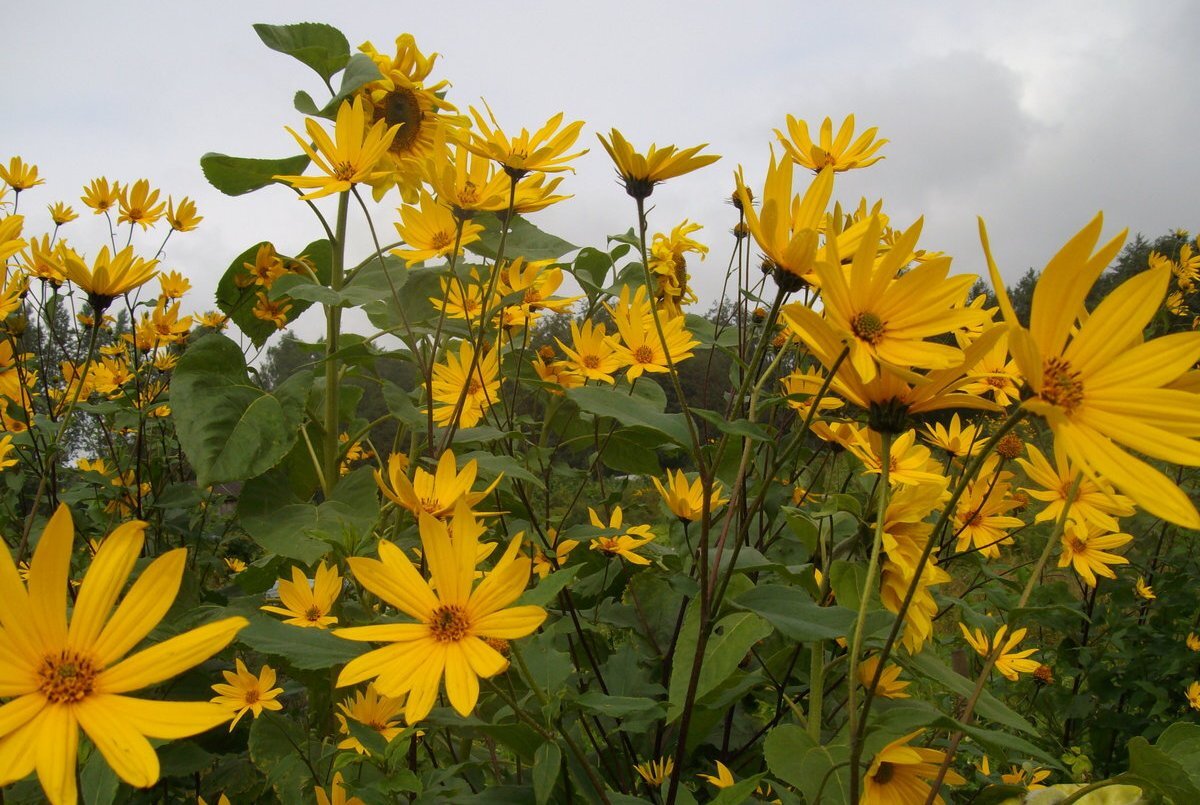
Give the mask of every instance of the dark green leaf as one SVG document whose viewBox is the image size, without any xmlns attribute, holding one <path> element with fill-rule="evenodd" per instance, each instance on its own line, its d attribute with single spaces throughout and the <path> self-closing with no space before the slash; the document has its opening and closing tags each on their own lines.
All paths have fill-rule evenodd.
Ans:
<svg viewBox="0 0 1200 805">
<path fill-rule="evenodd" d="M 777 630 L 790 639 L 803 642 L 844 637 L 851 631 L 857 616 L 856 611 L 842 606 L 819 607 L 801 588 L 767 584 L 758 586 L 734 598 L 733 603 L 737 606 L 756 612 L 772 624 Z M 869 616 L 864 634 L 870 634 L 885 625 L 888 613 L 876 612 Z"/>
<path fill-rule="evenodd" d="M 264 24 L 255 24 L 253 28 L 265 45 L 273 50 L 292 56 L 311 68 L 326 81 L 345 66 L 350 58 L 349 44 L 345 36 L 333 26 L 321 23 L 304 22 L 295 24 L 277 26 Z"/>
<path fill-rule="evenodd" d="M 557 259 L 579 247 L 539 229 L 522 216 L 516 214 L 512 219 L 508 235 L 505 241 L 505 257 L 510 259 L 520 257 L 530 260 Z M 502 228 L 499 219 L 493 213 L 476 216 L 475 221 L 486 228 L 480 236 L 480 240 L 465 247 L 470 251 L 488 258 L 495 258 L 498 251 Z"/>
<path fill-rule="evenodd" d="M 548 802 L 552 794 L 560 772 L 562 757 L 561 751 L 555 743 L 543 743 L 537 750 L 532 772 L 535 801 L 540 805 Z"/>
<path fill-rule="evenodd" d="M 80 791 L 84 805 L 110 805 L 115 799 L 120 782 L 99 751 L 94 748 L 80 772 Z"/>
<path fill-rule="evenodd" d="M 294 626 L 262 615 L 250 617 L 250 624 L 239 633 L 238 639 L 255 650 L 267 654 L 284 658 L 294 667 L 301 670 L 320 670 L 343 664 L 362 653 L 363 644 L 341 639 L 324 630 Z"/>
<path fill-rule="evenodd" d="M 615 696 L 606 695 L 597 691 L 590 691 L 577 698 L 578 705 L 585 710 L 607 716 L 618 718 L 640 717 L 645 718 L 659 718 L 666 713 L 664 703 L 643 697 Z"/>
<path fill-rule="evenodd" d="M 902 655 L 901 660 L 906 667 L 936 682 L 963 697 L 970 697 L 975 683 L 952 670 L 931 653 L 927 651 L 916 655 Z M 1025 719 L 1003 703 L 992 694 L 985 690 L 980 697 L 976 706 L 976 712 L 984 718 L 1031 735 L 1038 735 L 1037 730 Z"/>
<path fill-rule="evenodd" d="M 1168 799 L 1178 804 L 1196 802 L 1200 795 L 1200 724 L 1177 722 L 1166 729 L 1153 746 L 1143 737 L 1135 737 L 1128 743 L 1129 757 L 1129 772 L 1119 778 L 1123 782 L 1155 790 Z"/>
<path fill-rule="evenodd" d="M 691 445 L 689 432 L 682 414 L 667 414 L 655 409 L 653 404 L 643 399 L 629 395 L 628 391 L 608 387 L 587 386 L 567 390 L 566 395 L 584 411 L 599 416 L 610 417 L 627 426 L 639 426 L 656 432 L 681 446 Z"/>
</svg>

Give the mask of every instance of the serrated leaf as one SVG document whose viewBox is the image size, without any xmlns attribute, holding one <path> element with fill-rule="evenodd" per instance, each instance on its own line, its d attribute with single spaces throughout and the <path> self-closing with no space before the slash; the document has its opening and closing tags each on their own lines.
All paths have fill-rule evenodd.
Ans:
<svg viewBox="0 0 1200 805">
<path fill-rule="evenodd" d="M 243 354 L 235 342 L 219 334 L 209 334 L 191 344 L 179 362 L 172 380 L 172 402 L 179 441 L 196 473 L 198 486 L 252 478 L 272 468 L 287 454 L 296 438 L 303 413 L 301 388 L 281 388 L 275 395 L 259 389 L 250 382 Z M 295 385 L 302 385 L 305 380 L 297 378 Z"/>
<path fill-rule="evenodd" d="M 520 257 L 530 260 L 557 259 L 570 252 L 575 251 L 578 247 L 558 237 L 542 231 L 521 215 L 513 215 L 505 242 L 505 257 L 510 259 Z M 478 241 L 466 246 L 467 250 L 485 257 L 494 259 L 497 254 L 501 237 L 502 226 L 498 217 L 491 213 L 477 216 L 474 223 L 482 224 L 485 228 Z"/>
<path fill-rule="evenodd" d="M 310 162 L 309 156 L 303 154 L 285 158 L 267 159 L 243 158 L 212 152 L 201 156 L 200 163 L 204 176 L 214 188 L 229 196 L 240 196 L 277 182 L 275 175 L 300 175 Z"/>
<path fill-rule="evenodd" d="M 289 55 L 307 65 L 327 81 L 337 72 L 345 67 L 350 57 L 349 41 L 339 30 L 328 24 L 305 22 L 287 25 L 254 24 L 253 29 L 268 48 Z"/>
</svg>

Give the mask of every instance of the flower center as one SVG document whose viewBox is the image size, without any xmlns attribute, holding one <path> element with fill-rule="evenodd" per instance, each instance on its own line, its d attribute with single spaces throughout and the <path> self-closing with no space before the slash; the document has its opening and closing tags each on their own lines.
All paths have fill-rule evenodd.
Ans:
<svg viewBox="0 0 1200 805">
<path fill-rule="evenodd" d="M 260 692 L 255 688 L 244 691 L 244 703 L 247 705 L 253 705 L 259 702 Z"/>
<path fill-rule="evenodd" d="M 323 617 L 324 613 L 319 607 L 314 604 L 307 609 L 304 614 L 305 618 L 310 622 L 316 623 Z"/>
<path fill-rule="evenodd" d="M 585 368 L 592 369 L 597 369 L 600 364 L 599 356 L 592 354 L 582 356 L 582 363 Z"/>
<path fill-rule="evenodd" d="M 40 689 L 51 703 L 74 703 L 82 700 L 92 693 L 96 676 L 100 669 L 90 656 L 69 649 L 44 658 L 43 662 L 37 673 Z"/>
<path fill-rule="evenodd" d="M 638 347 L 633 353 L 634 358 L 636 363 L 643 364 L 654 363 L 654 352 L 650 346 L 645 344 Z"/>
<path fill-rule="evenodd" d="M 1072 534 L 1063 538 L 1065 543 L 1073 554 L 1081 554 L 1086 553 L 1087 549 L 1086 541 L 1082 540 L 1078 536 Z"/>
<path fill-rule="evenodd" d="M 894 775 L 894 764 L 885 761 L 880 763 L 879 768 L 872 777 L 873 781 L 879 784 L 885 784 L 891 781 Z"/>
<path fill-rule="evenodd" d="M 463 184 L 462 190 L 459 193 L 459 201 L 462 206 L 470 206 L 478 203 L 478 196 L 477 187 L 474 182 L 468 181 Z"/>
<path fill-rule="evenodd" d="M 429 622 L 431 635 L 436 641 L 445 643 L 461 641 L 468 636 L 470 625 L 466 613 L 462 607 L 455 605 L 444 605 L 435 609 Z"/>
<path fill-rule="evenodd" d="M 430 242 L 431 248 L 438 250 L 445 249 L 452 246 L 453 241 L 449 233 L 439 230 L 432 235 Z"/>
<path fill-rule="evenodd" d="M 1079 371 L 1072 371 L 1070 364 L 1061 358 L 1053 357 L 1044 362 L 1042 397 L 1046 402 L 1060 407 L 1068 414 L 1073 413 L 1083 400 L 1084 390 Z"/>
<path fill-rule="evenodd" d="M 401 124 L 388 151 L 401 156 L 406 156 L 413 150 L 420 134 L 424 114 L 420 106 L 416 93 L 409 89 L 401 87 L 394 90 L 385 95 L 381 102 L 385 123 L 390 126 Z"/>
<path fill-rule="evenodd" d="M 355 166 L 349 161 L 343 161 L 334 165 L 334 178 L 343 181 L 351 181 L 355 173 Z"/>
<path fill-rule="evenodd" d="M 856 337 L 872 345 L 876 344 L 882 339 L 885 328 L 884 322 L 876 314 L 868 312 L 862 312 L 855 315 L 851 323 L 851 328 Z"/>
<path fill-rule="evenodd" d="M 477 378 L 471 378 L 467 385 L 467 396 L 477 396 L 482 389 L 482 386 Z"/>
</svg>

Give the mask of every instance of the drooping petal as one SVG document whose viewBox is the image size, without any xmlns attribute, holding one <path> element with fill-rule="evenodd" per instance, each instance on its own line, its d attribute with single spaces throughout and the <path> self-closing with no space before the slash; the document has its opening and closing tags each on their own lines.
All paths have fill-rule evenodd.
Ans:
<svg viewBox="0 0 1200 805">
<path fill-rule="evenodd" d="M 466 655 L 458 643 L 447 644 L 445 659 L 445 685 L 447 696 L 451 704 L 460 715 L 469 716 L 478 700 L 479 690 L 479 682 L 471 667 Z"/>
<path fill-rule="evenodd" d="M 174 601 L 179 588 L 186 561 L 186 548 L 164 553 L 143 570 L 100 633 L 91 647 L 103 666 L 109 666 L 141 641 L 162 619 Z"/>
<path fill-rule="evenodd" d="M 78 737 L 78 728 L 71 706 L 55 705 L 46 708 L 38 719 L 40 727 L 36 740 L 35 763 L 40 783 L 48 799 L 55 805 L 74 805 L 77 799 L 76 772 Z"/>
<path fill-rule="evenodd" d="M 141 549 L 146 523 L 139 521 L 132 521 L 123 524 L 113 531 L 102 543 L 86 573 L 74 608 L 68 634 L 68 646 L 77 649 L 90 647 L 102 631 L 103 626 L 128 578 Z M 186 548 L 176 550 L 186 555 Z"/>
<path fill-rule="evenodd" d="M 201 626 L 143 650 L 104 670 L 96 679 L 96 692 L 121 693 L 137 690 L 173 677 L 205 660 L 225 647 L 249 621 L 243 617 L 231 617 Z"/>
<path fill-rule="evenodd" d="M 41 728 L 39 721 L 35 719 L 26 723 L 10 734 L 0 740 L 0 787 L 24 778 L 35 770 L 37 738 Z"/>
<path fill-rule="evenodd" d="M 136 787 L 144 788 L 154 785 L 159 779 L 160 767 L 157 755 L 147 739 L 130 720 L 123 718 L 122 713 L 111 701 L 117 697 L 93 696 L 85 699 L 76 706 L 76 713 L 79 723 L 113 770 L 125 782 Z"/>
</svg>

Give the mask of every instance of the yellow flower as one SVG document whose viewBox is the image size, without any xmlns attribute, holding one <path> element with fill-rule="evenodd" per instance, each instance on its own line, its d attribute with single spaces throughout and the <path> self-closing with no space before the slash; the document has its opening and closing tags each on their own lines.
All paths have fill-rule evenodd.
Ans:
<svg viewBox="0 0 1200 805">
<path fill-rule="evenodd" d="M 246 562 L 236 557 L 226 557 L 224 560 L 226 567 L 234 574 L 240 573 L 246 569 Z"/>
<path fill-rule="evenodd" d="M 658 760 L 648 761 L 635 765 L 634 769 L 645 781 L 651 788 L 659 788 L 669 779 L 674 769 L 674 759 L 670 757 L 665 757 Z"/>
<path fill-rule="evenodd" d="M 704 499 L 703 481 L 698 477 L 690 483 L 682 470 L 667 470 L 667 483 L 666 487 L 655 477 L 650 477 L 667 507 L 677 518 L 686 523 L 692 522 L 702 517 Z M 723 487 L 719 481 L 713 480 L 709 503 L 710 514 L 729 500 L 721 497 Z"/>
<path fill-rule="evenodd" d="M 261 320 L 273 323 L 279 329 L 284 329 L 288 322 L 288 314 L 292 308 L 290 297 L 282 297 L 276 300 L 270 300 L 265 292 L 259 291 L 256 295 L 256 301 L 252 311 L 253 315 Z"/>
<path fill-rule="evenodd" d="M 38 179 L 38 168 L 34 165 L 24 163 L 21 157 L 15 156 L 10 159 L 7 169 L 0 162 L 0 179 L 13 189 L 17 194 L 24 190 L 40 184 L 44 184 L 45 179 Z"/>
<path fill-rule="evenodd" d="M 690 275 L 687 270 L 686 253 L 696 253 L 703 260 L 709 248 L 689 236 L 703 227 L 685 220 L 674 228 L 669 235 L 661 233 L 655 234 L 650 247 L 648 264 L 655 281 L 655 302 L 661 311 L 671 317 L 682 315 L 682 306 L 698 301 L 698 297 L 689 285 Z"/>
<path fill-rule="evenodd" d="M 601 518 L 593 508 L 588 508 L 590 523 L 596 528 L 617 530 L 623 533 L 592 538 L 591 550 L 597 550 L 609 556 L 618 556 L 634 564 L 641 565 L 650 565 L 650 560 L 634 552 L 655 538 L 649 525 L 631 526 L 623 529 L 623 514 L 622 509 L 619 505 L 614 507 L 607 523 Z"/>
<path fill-rule="evenodd" d="M 61 248 L 51 245 L 50 235 L 43 235 L 39 238 L 35 237 L 30 239 L 27 249 L 22 253 L 20 258 L 21 266 L 29 275 L 50 283 L 56 287 L 60 286 L 65 280 L 63 273 L 62 256 L 63 252 Z"/>
<path fill-rule="evenodd" d="M 558 541 L 555 534 L 555 541 L 551 544 L 552 552 L 549 556 L 543 552 L 540 547 L 535 549 L 532 559 L 532 570 L 539 578 L 544 579 L 553 571 L 562 567 L 566 562 L 570 554 L 579 544 L 578 540 L 568 539 Z"/>
<path fill-rule="evenodd" d="M 387 743 L 402 731 L 402 727 L 397 725 L 397 720 L 403 708 L 403 699 L 381 696 L 374 686 L 369 684 L 365 691 L 358 691 L 352 699 L 348 698 L 337 705 L 341 712 L 337 714 L 341 732 L 349 736 L 338 744 L 338 749 L 354 749 L 357 753 L 367 755 L 371 753 L 351 733 L 346 719 L 352 719 L 378 732 Z"/>
<path fill-rule="evenodd" d="M 1200 636 L 1193 632 L 1191 632 L 1187 635 L 1186 642 L 1187 648 L 1193 651 L 1200 651 Z"/>
<path fill-rule="evenodd" d="M 707 147 L 707 143 L 679 150 L 673 144 L 659 148 L 653 143 L 645 154 L 637 152 L 618 130 L 613 128 L 607 141 L 603 135 L 598 134 L 598 138 L 614 163 L 628 194 L 635 199 L 644 199 L 651 195 L 655 185 L 665 180 L 689 173 L 719 160 L 721 156 L 708 154 L 700 155 L 700 151 Z"/>
<path fill-rule="evenodd" d="M 1119 531 L 1117 518 L 1133 515 L 1134 509 L 1131 499 L 1115 493 L 1104 480 L 1082 477 L 1067 458 L 1065 446 L 1056 441 L 1054 448 L 1054 464 L 1053 468 L 1039 449 L 1031 444 L 1025 446 L 1030 460 L 1016 459 L 1032 482 L 1042 489 L 1021 488 L 1031 497 L 1049 504 L 1035 516 L 1035 522 L 1057 521 L 1077 479 L 1078 484 L 1068 512 L 1069 519 L 1094 525 L 1108 531 Z"/>
<path fill-rule="evenodd" d="M 1145 580 L 1143 576 L 1139 576 L 1135 583 L 1135 592 L 1137 596 L 1147 601 L 1156 600 L 1156 595 L 1151 587 Z"/>
<path fill-rule="evenodd" d="M 203 215 L 198 217 L 195 203 L 186 196 L 180 200 L 178 207 L 176 207 L 171 197 L 168 198 L 167 220 L 172 230 L 183 232 L 194 230 L 203 219 Z"/>
<path fill-rule="evenodd" d="M 227 324 L 227 318 L 224 314 L 217 311 L 207 311 L 201 315 L 199 320 L 201 325 L 210 329 L 219 330 L 223 329 Z"/>
<path fill-rule="evenodd" d="M 252 712 L 255 719 L 265 710 L 276 711 L 282 709 L 282 703 L 276 699 L 283 692 L 282 688 L 275 687 L 276 673 L 270 666 L 264 665 L 257 676 L 249 672 L 242 660 L 236 659 L 236 671 L 221 671 L 228 684 L 215 684 L 210 687 L 218 694 L 211 701 L 235 712 L 229 729 L 231 733 L 239 720 L 248 712 Z"/>
<path fill-rule="evenodd" d="M 979 655 L 985 658 L 996 652 L 995 669 L 1011 681 L 1018 681 L 1020 673 L 1031 673 L 1037 669 L 1040 664 L 1037 660 L 1028 659 L 1037 649 L 1014 650 L 1026 635 L 1027 629 L 1023 628 L 1015 630 L 1005 639 L 1008 629 L 1008 625 L 1002 625 L 997 631 L 993 639 L 989 641 L 982 629 L 976 628 L 972 634 L 963 623 L 958 623 L 966 640 Z"/>
<path fill-rule="evenodd" d="M 192 322 L 192 316 L 185 316 L 179 319 L 180 302 L 176 302 L 168 307 L 166 298 L 161 297 L 149 316 L 143 319 L 148 321 L 158 343 L 169 344 L 178 342 L 185 338 L 190 330 Z"/>
<path fill-rule="evenodd" d="M 11 215 L 0 219 L 0 260 L 5 260 L 25 248 L 27 241 L 20 237 L 23 228 L 24 216 L 18 215 Z"/>
<path fill-rule="evenodd" d="M 474 107 L 469 108 L 478 130 L 470 131 L 467 146 L 472 152 L 500 163 L 512 179 L 520 179 L 531 171 L 554 172 L 573 170 L 565 163 L 586 153 L 587 149 L 571 154 L 564 154 L 577 139 L 584 121 L 576 121 L 559 130 L 564 114 L 559 113 L 550 118 L 544 126 L 531 134 L 524 128 L 510 139 L 501 129 L 490 108 L 485 102 L 491 127 Z"/>
<path fill-rule="evenodd" d="M 809 370 L 804 372 L 794 371 L 781 379 L 782 391 L 788 406 L 796 411 L 802 421 L 807 416 L 812 406 L 814 397 L 824 384 L 824 377 L 815 371 Z M 827 392 L 821 398 L 818 411 L 835 410 L 844 406 L 843 402 Z"/>
<path fill-rule="evenodd" d="M 978 425 L 974 424 L 963 427 L 959 415 L 955 413 L 947 426 L 937 422 L 925 425 L 925 438 L 932 444 L 942 449 L 952 456 L 961 457 L 971 456 L 979 452 L 986 441 L 986 437 L 981 431 Z"/>
<path fill-rule="evenodd" d="M 521 298 L 519 303 L 505 307 L 502 314 L 504 326 L 527 326 L 538 319 L 542 311 L 547 310 L 558 313 L 567 312 L 572 304 L 583 296 L 561 298 L 552 296 L 564 281 L 562 269 L 554 266 L 551 260 L 528 260 L 518 257 L 507 264 L 500 275 L 497 293 L 501 298 L 520 293 Z"/>
<path fill-rule="evenodd" d="M 1012 529 L 1021 528 L 1024 524 L 1021 519 L 1005 514 L 1019 505 L 1019 501 L 1009 495 L 1012 473 L 999 469 L 1000 463 L 998 455 L 993 454 L 988 456 L 978 474 L 967 486 L 956 507 L 953 522 L 959 552 L 965 552 L 974 547 L 985 557 L 994 558 L 1000 555 L 999 546 L 1013 542 L 1007 533 Z"/>
<path fill-rule="evenodd" d="M 16 465 L 18 462 L 16 457 L 13 457 L 14 449 L 11 433 L 5 433 L 0 439 L 0 471 Z"/>
<path fill-rule="evenodd" d="M 1021 376 L 1015 361 L 1009 359 L 1008 342 L 1007 334 L 999 338 L 967 374 L 971 381 L 962 386 L 962 391 L 982 396 L 990 393 L 998 405 L 1007 407 L 1010 403 L 1019 401 Z M 965 347 L 964 340 L 956 334 L 960 347 Z"/>
<path fill-rule="evenodd" d="M 792 195 L 793 163 L 787 159 L 777 162 L 772 153 L 766 176 L 760 210 L 755 209 L 752 195 L 744 181 L 740 166 L 736 175 L 737 193 L 747 228 L 773 269 L 809 284 L 818 282 L 813 270 L 820 253 L 820 233 L 826 219 L 826 210 L 833 188 L 834 178 L 832 170 L 819 172 L 800 200 Z M 777 273 L 776 281 L 785 279 Z"/>
<path fill-rule="evenodd" d="M 622 342 L 615 347 L 617 358 L 629 366 L 625 377 L 631 382 L 646 372 L 665 373 L 680 362 L 693 356 L 692 348 L 700 344 L 685 327 L 682 316 L 661 320 L 662 338 L 655 325 L 645 286 L 639 286 L 630 299 L 630 287 L 623 284 L 617 306 L 610 310 Z"/>
<path fill-rule="evenodd" d="M 49 212 L 52 220 L 57 227 L 77 219 L 78 215 L 74 212 L 72 208 L 63 202 L 59 202 L 46 206 Z"/>
<path fill-rule="evenodd" d="M 145 230 L 157 222 L 165 210 L 165 203 L 158 203 L 159 191 L 151 188 L 147 179 L 140 179 L 134 183 L 133 187 L 123 186 L 120 190 L 118 223 L 138 224 Z"/>
<path fill-rule="evenodd" d="M 160 284 L 160 296 L 169 299 L 180 299 L 190 290 L 191 286 L 190 281 L 182 276 L 179 272 L 175 271 L 160 273 L 158 277 Z"/>
<path fill-rule="evenodd" d="M 1047 788 L 1040 783 L 1050 776 L 1050 771 L 1036 768 L 1028 769 L 1013 765 L 1009 774 L 1001 774 L 1001 782 L 1006 785 L 1021 786 L 1031 791 Z"/>
<path fill-rule="evenodd" d="M 558 396 L 562 396 L 562 389 L 578 388 L 585 384 L 586 378 L 574 370 L 571 364 L 565 361 L 554 361 L 548 362 L 539 357 L 533 359 L 532 363 L 540 381 L 560 387 L 548 389 L 550 393 Z"/>
<path fill-rule="evenodd" d="M 314 791 L 318 805 L 366 805 L 359 797 L 347 797 L 344 786 L 342 772 L 335 772 L 328 795 L 322 787 L 315 787 Z"/>
<path fill-rule="evenodd" d="M 376 166 L 391 144 L 399 128 L 397 124 L 388 128 L 385 120 L 377 120 L 368 130 L 365 123 L 365 113 L 362 98 L 358 97 L 354 101 L 344 100 L 337 112 L 333 140 L 319 122 L 311 118 L 306 118 L 305 125 L 309 138 L 302 137 L 289 127 L 285 127 L 324 176 L 291 176 L 277 175 L 272 178 L 287 182 L 297 189 L 316 188 L 311 192 L 300 195 L 301 199 L 308 200 L 350 190 L 354 184 L 369 181 L 376 176 Z M 316 144 L 315 151 L 309 140 Z"/>
<path fill-rule="evenodd" d="M 833 136 L 831 118 L 825 118 L 821 126 L 818 143 L 814 143 L 810 137 L 807 123 L 788 114 L 786 122 L 788 135 L 776 128 L 775 133 L 787 154 L 798 164 L 816 172 L 828 167 L 838 172 L 868 167 L 884 157 L 875 155 L 878 150 L 889 141 L 885 139 L 874 140 L 878 128 L 873 127 L 868 129 L 852 142 L 855 120 L 853 115 L 849 115 L 839 128 L 837 135 Z"/>
<path fill-rule="evenodd" d="M 915 443 L 917 433 L 913 430 L 907 430 L 893 440 L 889 453 L 889 485 L 901 485 L 939 484 L 943 478 L 940 466 L 932 457 L 929 448 Z M 882 439 L 879 433 L 869 429 L 862 429 L 851 426 L 847 429 L 853 436 L 846 446 L 848 450 L 862 461 L 865 473 L 880 475 L 882 471 Z"/>
<path fill-rule="evenodd" d="M 137 288 L 154 278 L 158 260 L 145 260 L 134 255 L 132 246 L 128 246 L 115 254 L 111 254 L 106 245 L 101 249 L 90 268 L 75 252 L 67 251 L 63 254 L 63 275 L 87 293 L 93 308 L 99 311 L 105 310 L 114 298 Z"/>
<path fill-rule="evenodd" d="M 399 547 L 384 539 L 379 542 L 380 560 L 352 556 L 347 560 L 356 578 L 365 588 L 416 621 L 409 623 L 380 624 L 336 630 L 335 635 L 352 640 L 385 642 L 390 645 L 366 653 L 347 664 L 336 680 L 339 688 L 373 678 L 381 695 L 397 697 L 407 694 L 405 718 L 410 725 L 425 718 L 431 710 L 444 676 L 446 695 L 457 713 L 466 716 L 474 709 L 479 693 L 479 678 L 489 678 L 505 671 L 509 662 L 484 639 L 511 640 L 529 635 L 545 621 L 546 610 L 534 605 L 510 606 L 522 594 L 530 577 L 530 560 L 519 556 L 520 538 L 514 538 L 493 569 L 476 585 L 474 581 L 479 535 L 482 531 L 463 499 L 457 503 L 450 532 L 439 520 L 422 512 L 418 518 L 424 558 L 429 564 L 432 583 L 425 581 Z"/>
<path fill-rule="evenodd" d="M 500 387 L 498 350 L 491 349 L 481 356 L 472 371 L 475 349 L 469 341 L 460 342 L 458 354 L 447 351 L 446 362 L 433 365 L 432 399 L 435 405 L 433 415 L 435 424 L 444 425 L 454 422 L 464 428 L 475 427 L 483 418 L 483 413 L 495 403 L 498 398 Z"/>
<path fill-rule="evenodd" d="M 444 277 L 439 282 L 442 293 L 440 297 L 428 297 L 434 308 L 445 313 L 448 317 L 473 322 L 478 321 L 484 310 L 484 290 L 476 270 L 472 269 L 468 280 L 464 281 L 456 277 Z"/>
<path fill-rule="evenodd" d="M 243 266 L 251 276 L 238 283 L 247 285 L 252 284 L 257 285 L 269 290 L 276 279 L 285 274 L 287 270 L 271 243 L 263 243 L 257 249 L 254 263 L 244 262 Z"/>
<path fill-rule="evenodd" d="M 1116 574 L 1109 566 L 1129 563 L 1128 559 L 1108 551 L 1123 546 L 1134 540 L 1131 534 L 1108 532 L 1091 523 L 1073 521 L 1067 522 L 1062 538 L 1062 551 L 1058 563 L 1059 567 L 1071 566 L 1089 587 L 1097 586 L 1097 575 L 1112 579 L 1116 579 Z"/>
<path fill-rule="evenodd" d="M 403 258 L 408 266 L 437 257 L 455 257 L 462 252 L 462 247 L 477 241 L 484 227 L 471 221 L 463 222 L 461 236 L 457 232 L 458 224 L 454 215 L 449 208 L 437 202 L 429 193 L 422 189 L 419 198 L 419 207 L 406 205 L 397 209 L 402 219 L 393 225 L 408 248 L 399 248 L 392 250 L 391 254 Z"/>
<path fill-rule="evenodd" d="M 280 578 L 277 583 L 279 599 L 284 606 L 261 606 L 262 611 L 288 616 L 284 623 L 301 627 L 325 629 L 329 624 L 338 623 L 338 618 L 329 614 L 341 591 L 342 583 L 336 565 L 328 568 L 323 561 L 317 567 L 314 580 L 310 581 L 298 566 L 291 566 L 291 582 Z"/>
<path fill-rule="evenodd" d="M 142 550 L 145 522 L 122 523 L 103 541 L 83 579 L 68 623 L 67 602 L 74 531 L 70 510 L 63 504 L 49 520 L 35 549 L 26 587 L 7 550 L 0 550 L 0 657 L 5 658 L 0 694 L 9 700 L 0 709 L 0 786 L 6 785 L 37 770 L 45 796 L 56 805 L 76 802 L 76 760 L 81 727 L 120 778 L 134 787 L 150 787 L 159 779 L 159 761 L 148 738 L 171 740 L 201 733 L 228 719 L 225 709 L 208 702 L 177 702 L 134 698 L 124 695 L 174 677 L 223 649 L 248 622 L 237 616 L 200 626 L 121 659 L 155 628 L 173 603 L 184 572 L 187 550 L 180 548 L 159 556 L 143 570 L 119 604 L 117 600 Z"/>
<path fill-rule="evenodd" d="M 459 220 L 467 220 L 480 211 L 499 212 L 507 209 L 511 186 L 511 180 L 501 172 L 496 172 L 490 159 L 471 153 L 463 143 L 451 145 L 446 142 L 446 131 L 442 130 L 438 133 L 436 150 L 425 162 L 425 177 L 440 203 L 448 207 Z"/>
<path fill-rule="evenodd" d="M 909 698 L 909 694 L 904 690 L 911 682 L 898 680 L 902 669 L 898 666 L 893 664 L 885 667 L 876 690 L 876 695 L 892 699 Z M 879 663 L 879 656 L 875 655 L 863 661 L 858 667 L 859 682 L 865 687 L 869 687 L 874 679 Z"/>
<path fill-rule="evenodd" d="M 106 178 L 97 178 L 92 180 L 90 184 L 84 188 L 84 194 L 81 198 L 86 207 L 93 209 L 95 215 L 103 214 L 118 204 L 121 194 L 121 187 L 118 182 L 114 182 L 110 185 Z"/>
<path fill-rule="evenodd" d="M 1195 710 L 1200 711 L 1200 682 L 1194 681 L 1188 685 L 1186 692 L 1186 696 L 1189 706 Z"/>
<path fill-rule="evenodd" d="M 386 480 L 377 469 L 375 475 L 377 484 L 386 497 L 416 515 L 423 512 L 438 518 L 446 518 L 452 513 L 460 500 L 464 500 L 470 509 L 489 495 L 499 482 L 500 477 L 484 490 L 476 492 L 472 490 L 477 475 L 478 465 L 476 460 L 472 459 L 465 464 L 461 472 L 458 471 L 454 451 L 447 449 L 440 457 L 435 471 L 432 475 L 420 466 L 415 468 L 411 482 L 406 474 L 408 459 L 404 454 L 393 453 L 389 456 Z"/>
<path fill-rule="evenodd" d="M 735 780 L 731 771 L 720 761 L 716 761 L 717 775 L 698 774 L 697 776 L 719 789 L 727 788 L 735 784 Z"/>
<path fill-rule="evenodd" d="M 1146 270 L 1121 283 L 1088 315 L 1082 305 L 1093 284 L 1118 253 L 1125 239 L 1124 231 L 1093 253 L 1103 224 L 1099 214 L 1059 251 L 1042 272 L 1034 291 L 1028 329 L 1019 324 L 990 251 L 982 220 L 980 229 L 989 268 L 1010 333 L 1010 348 L 1032 396 L 1021 404 L 1033 413 L 1043 417 L 1070 459 L 1089 477 L 1106 479 L 1150 514 L 1190 528 L 1200 528 L 1200 515 L 1186 493 L 1161 472 L 1123 450 L 1123 446 L 1167 462 L 1191 466 L 1200 465 L 1200 444 L 1193 437 L 1200 432 L 1200 417 L 1194 394 L 1165 387 L 1189 370 L 1200 356 L 1200 332 L 1180 332 L 1143 342 L 1143 330 L 1161 306 L 1170 278 L 1169 268 Z M 1075 331 L 1076 320 L 1085 319 Z"/>
<path fill-rule="evenodd" d="M 863 792 L 860 805 L 894 805 L 925 802 L 932 788 L 927 781 L 935 777 L 946 753 L 936 750 L 910 746 L 911 741 L 921 735 L 922 731 L 918 730 L 888 744 L 876 754 L 863 778 Z M 967 781 L 954 771 L 948 771 L 943 781 L 950 785 L 963 785 Z M 945 802 L 939 794 L 933 801 L 939 805 Z"/>
<path fill-rule="evenodd" d="M 614 384 L 613 374 L 625 364 L 607 336 L 605 324 L 595 324 L 589 320 L 585 320 L 581 329 L 576 321 L 570 321 L 573 349 L 567 346 L 559 339 L 555 339 L 568 358 L 567 366 L 587 379 L 601 381 Z"/>
<path fill-rule="evenodd" d="M 227 795 L 221 792 L 216 805 L 232 805 L 232 804 Z M 207 805 L 206 800 L 202 797 L 197 796 L 197 805 Z"/>
</svg>

